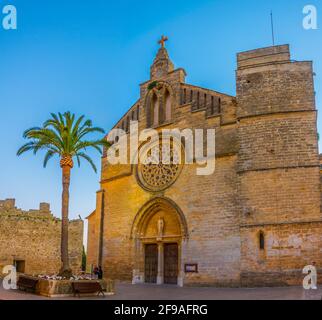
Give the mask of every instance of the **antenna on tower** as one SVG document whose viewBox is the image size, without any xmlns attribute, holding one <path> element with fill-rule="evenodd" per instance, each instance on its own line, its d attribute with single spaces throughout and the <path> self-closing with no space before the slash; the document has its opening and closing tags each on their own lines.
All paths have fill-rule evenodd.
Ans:
<svg viewBox="0 0 322 320">
<path fill-rule="evenodd" d="M 271 24 L 272 40 L 273 46 L 275 46 L 275 42 L 274 27 L 273 14 L 272 9 L 270 14 L 271 20 Z"/>
</svg>

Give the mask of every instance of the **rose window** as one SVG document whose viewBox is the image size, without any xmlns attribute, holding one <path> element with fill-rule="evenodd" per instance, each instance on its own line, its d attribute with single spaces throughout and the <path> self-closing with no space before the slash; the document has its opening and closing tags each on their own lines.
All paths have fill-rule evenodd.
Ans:
<svg viewBox="0 0 322 320">
<path fill-rule="evenodd" d="M 138 166 L 138 176 L 141 183 L 144 187 L 150 190 L 154 191 L 158 191 L 163 190 L 170 186 L 177 178 L 181 171 L 180 156 L 181 148 L 170 145 L 163 148 L 161 144 L 158 146 L 152 147 L 147 153 L 145 157 L 141 160 Z"/>
</svg>

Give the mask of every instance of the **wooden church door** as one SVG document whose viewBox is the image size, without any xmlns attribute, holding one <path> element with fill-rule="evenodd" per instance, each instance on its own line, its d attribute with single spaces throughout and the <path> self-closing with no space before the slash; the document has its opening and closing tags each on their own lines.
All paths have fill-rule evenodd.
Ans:
<svg viewBox="0 0 322 320">
<path fill-rule="evenodd" d="M 165 244 L 164 247 L 164 283 L 167 284 L 177 284 L 178 274 L 178 244 L 174 243 L 175 244 Z"/>
<path fill-rule="evenodd" d="M 145 282 L 148 283 L 156 283 L 157 281 L 158 261 L 158 249 L 156 244 L 149 244 L 145 246 Z"/>
</svg>

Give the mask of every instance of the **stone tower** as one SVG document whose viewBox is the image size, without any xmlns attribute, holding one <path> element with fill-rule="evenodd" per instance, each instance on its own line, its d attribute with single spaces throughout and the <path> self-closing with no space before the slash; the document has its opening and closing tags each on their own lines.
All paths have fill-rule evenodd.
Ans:
<svg viewBox="0 0 322 320">
<path fill-rule="evenodd" d="M 318 247 L 319 236 L 312 231 L 315 227 L 313 221 L 321 221 L 319 179 L 319 163 L 317 137 L 315 99 L 312 62 L 295 62 L 290 60 L 289 45 L 282 45 L 245 52 L 238 54 L 237 85 L 237 113 L 239 146 L 237 167 L 238 181 L 238 190 L 241 238 L 241 282 L 250 285 L 260 282 L 264 284 L 283 284 L 286 276 L 292 277 L 292 270 L 301 270 L 305 264 L 310 264 L 317 256 L 304 256 L 306 252 Z M 281 256 L 287 262 L 289 273 L 285 276 L 285 268 Z"/>
</svg>

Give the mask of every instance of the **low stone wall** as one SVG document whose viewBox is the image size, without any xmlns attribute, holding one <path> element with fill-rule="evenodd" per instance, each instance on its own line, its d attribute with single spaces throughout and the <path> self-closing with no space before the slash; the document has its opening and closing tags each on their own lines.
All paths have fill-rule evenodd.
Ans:
<svg viewBox="0 0 322 320">
<path fill-rule="evenodd" d="M 72 297 L 73 295 L 72 286 L 72 282 L 99 282 L 104 292 L 107 288 L 107 282 L 104 280 L 72 280 L 74 281 L 68 280 L 58 280 L 44 279 L 40 279 L 36 277 L 33 277 L 24 275 L 24 277 L 26 277 L 34 279 L 38 279 L 39 281 L 36 288 L 36 294 L 52 298 L 63 297 Z M 93 296 L 97 294 L 95 294 L 86 294 L 86 296 Z"/>
<path fill-rule="evenodd" d="M 40 294 L 39 295 L 53 298 L 58 297 L 71 297 L 73 296 L 72 285 L 71 287 L 72 281 L 68 280 L 47 280 L 41 279 L 37 285 L 36 294 Z M 105 290 L 106 292 L 107 283 L 103 280 L 86 280 L 82 281 L 76 281 L 79 282 L 91 282 L 89 281 L 95 282 L 99 281 L 104 292 Z M 86 296 L 92 296 L 96 295 L 96 293 L 94 294 L 86 294 Z"/>
<path fill-rule="evenodd" d="M 285 271 L 277 272 L 241 272 L 241 287 L 275 287 L 296 286 L 302 286 L 304 278 L 307 274 L 303 274 L 302 268 L 298 270 Z M 322 283 L 322 269 L 317 268 L 317 282 L 320 286 Z"/>
</svg>

